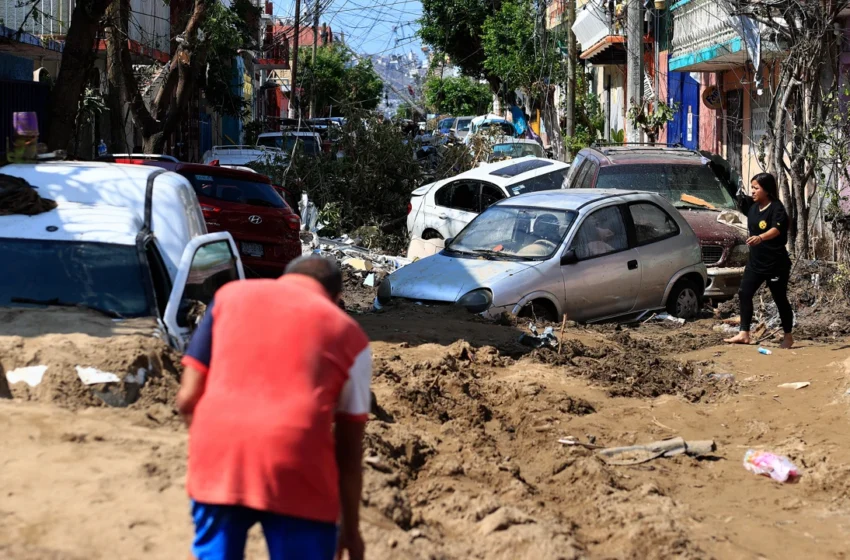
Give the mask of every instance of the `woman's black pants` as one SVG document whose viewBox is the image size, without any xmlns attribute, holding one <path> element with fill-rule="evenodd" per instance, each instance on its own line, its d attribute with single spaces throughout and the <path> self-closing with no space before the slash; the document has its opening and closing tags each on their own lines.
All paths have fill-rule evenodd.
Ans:
<svg viewBox="0 0 850 560">
<path fill-rule="evenodd" d="M 740 331 L 750 331 L 753 315 L 753 297 L 763 283 L 766 283 L 772 295 L 778 309 L 783 329 L 786 334 L 792 332 L 794 319 L 793 310 L 787 296 L 787 291 L 790 274 L 790 264 L 771 274 L 762 274 L 752 271 L 749 265 L 745 270 L 739 291 L 741 319 Z"/>
</svg>

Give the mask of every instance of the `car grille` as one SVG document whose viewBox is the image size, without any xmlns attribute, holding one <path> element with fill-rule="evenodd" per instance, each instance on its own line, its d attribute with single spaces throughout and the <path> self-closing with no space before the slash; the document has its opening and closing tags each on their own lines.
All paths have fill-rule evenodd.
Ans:
<svg viewBox="0 0 850 560">
<path fill-rule="evenodd" d="M 714 265 L 718 263 L 722 260 L 724 250 L 722 246 L 712 245 L 702 246 L 702 260 L 705 265 Z"/>
</svg>

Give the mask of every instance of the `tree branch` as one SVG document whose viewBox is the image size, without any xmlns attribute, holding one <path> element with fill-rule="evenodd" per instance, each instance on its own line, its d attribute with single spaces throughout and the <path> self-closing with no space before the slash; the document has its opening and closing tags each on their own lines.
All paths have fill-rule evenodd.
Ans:
<svg viewBox="0 0 850 560">
<path fill-rule="evenodd" d="M 157 124 L 146 105 L 133 69 L 132 60 L 126 35 L 116 31 L 114 18 L 107 33 L 107 40 L 113 42 L 118 52 L 118 57 L 126 95 L 136 123 L 142 130 L 143 135 L 147 135 L 156 129 Z M 125 22 L 129 22 L 130 0 L 113 0 L 119 4 L 118 17 L 122 28 L 126 28 Z"/>
</svg>

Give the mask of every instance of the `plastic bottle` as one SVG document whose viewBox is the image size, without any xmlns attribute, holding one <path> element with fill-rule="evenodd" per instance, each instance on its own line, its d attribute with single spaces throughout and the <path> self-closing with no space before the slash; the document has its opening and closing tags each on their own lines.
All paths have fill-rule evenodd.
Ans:
<svg viewBox="0 0 850 560">
<path fill-rule="evenodd" d="M 793 464 L 789 458 L 769 452 L 750 449 L 745 454 L 743 465 L 747 470 L 756 474 L 766 475 L 779 482 L 785 482 L 795 479 L 800 476 L 800 470 Z"/>
<path fill-rule="evenodd" d="M 97 148 L 98 156 L 102 156 L 106 155 L 107 151 L 107 146 L 104 140 L 102 138 L 99 143 Z"/>
<path fill-rule="evenodd" d="M 772 351 L 768 349 L 761 347 L 758 350 L 759 353 L 765 355 L 771 355 L 772 353 Z"/>
</svg>

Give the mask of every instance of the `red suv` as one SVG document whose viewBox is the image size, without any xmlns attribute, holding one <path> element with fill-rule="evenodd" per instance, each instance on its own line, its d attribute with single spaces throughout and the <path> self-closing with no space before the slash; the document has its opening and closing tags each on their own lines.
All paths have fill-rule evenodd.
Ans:
<svg viewBox="0 0 850 560">
<path fill-rule="evenodd" d="M 737 185 L 718 168 L 716 161 L 697 152 L 677 147 L 625 145 L 605 147 L 592 147 L 581 150 L 573 162 L 567 180 L 567 188 L 596 188 L 646 191 L 661 194 L 675 206 L 693 229 L 701 245 L 703 262 L 707 267 L 709 281 L 704 297 L 719 300 L 731 298 L 737 293 L 748 257 L 746 218 L 741 212 L 741 203 L 746 201 L 736 199 Z"/>
<path fill-rule="evenodd" d="M 210 232 L 227 231 L 232 235 L 239 247 L 246 275 L 251 276 L 274 277 L 280 276 L 289 262 L 301 255 L 300 228 L 300 218 L 287 204 L 266 176 L 256 173 L 208 165 L 155 161 L 144 164 L 161 167 L 184 176 L 193 186 Z"/>
</svg>

